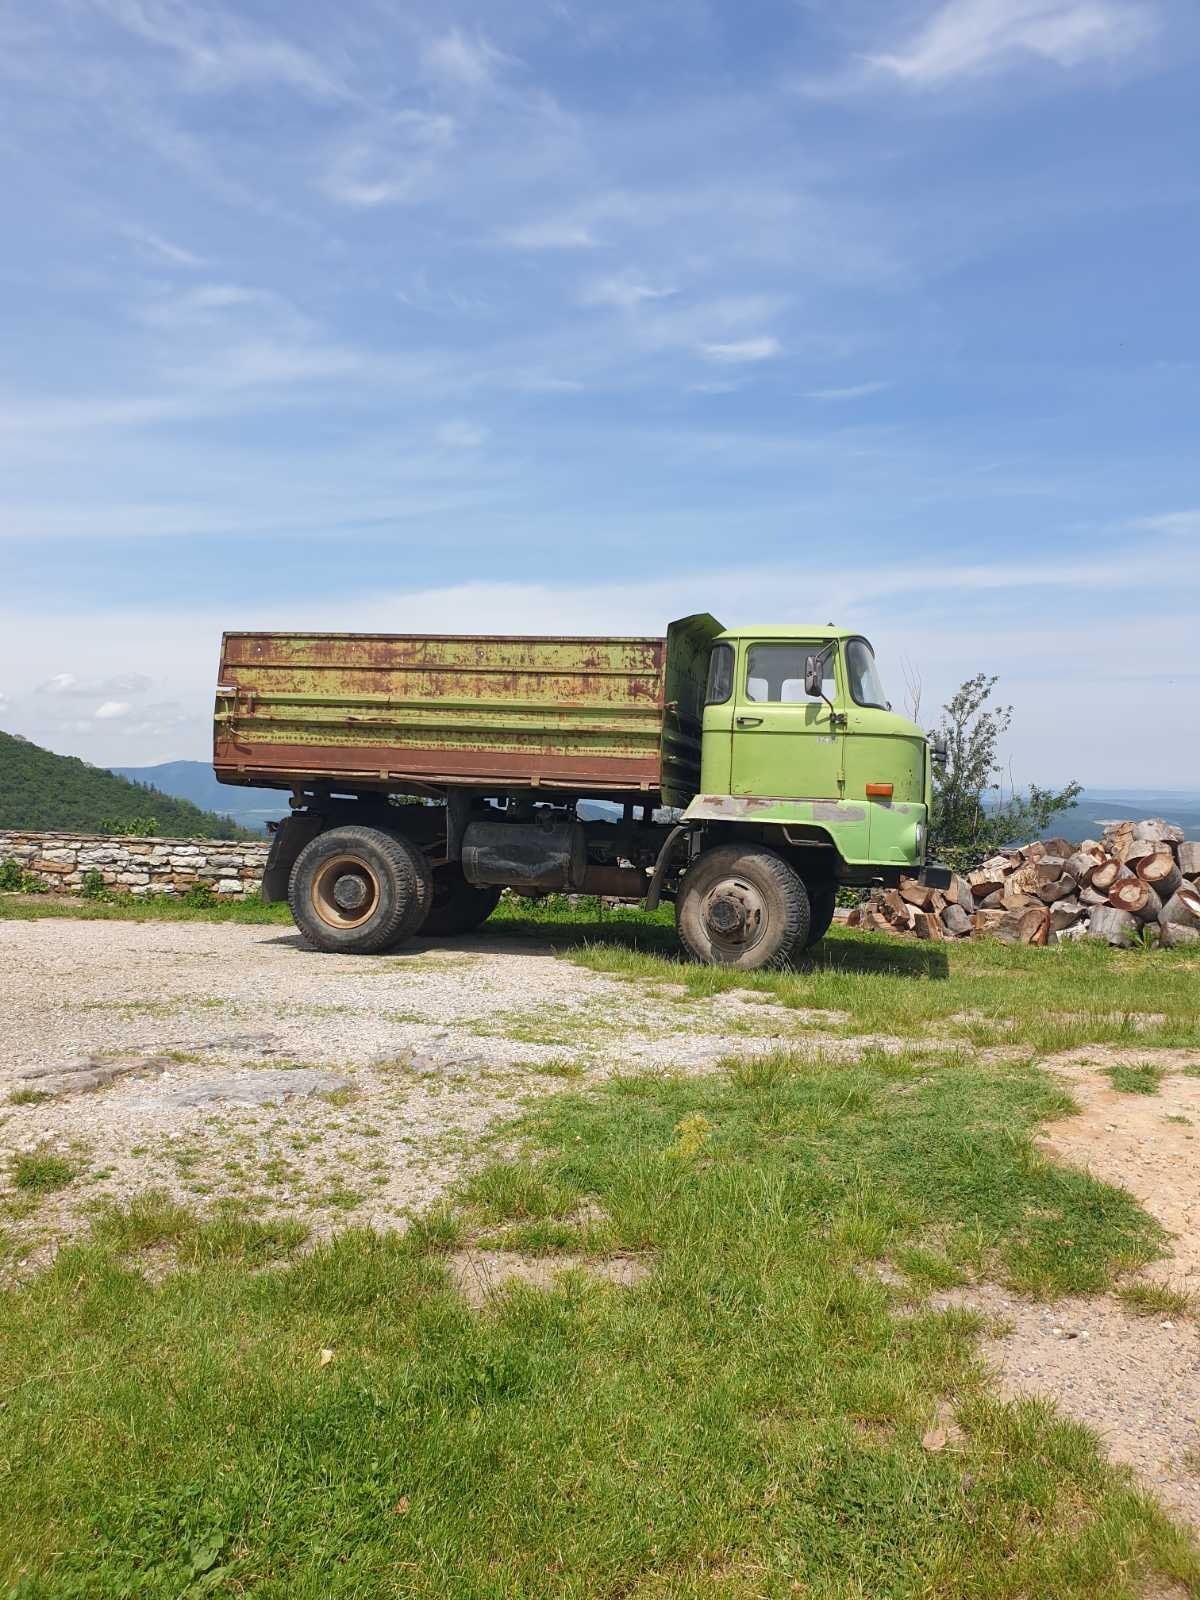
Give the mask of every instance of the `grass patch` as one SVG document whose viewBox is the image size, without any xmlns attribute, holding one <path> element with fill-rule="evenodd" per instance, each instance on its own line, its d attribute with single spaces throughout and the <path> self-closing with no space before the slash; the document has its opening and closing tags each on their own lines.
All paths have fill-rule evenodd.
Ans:
<svg viewBox="0 0 1200 1600">
<path fill-rule="evenodd" d="M 116 895 L 110 900 L 79 900 L 67 902 L 48 895 L 28 900 L 0 895 L 0 920 L 40 920 L 56 918 L 115 921 L 224 922 L 255 925 L 293 925 L 286 903 L 264 904 L 253 896 L 241 902 L 214 897 L 210 903 L 187 903 L 178 897 Z"/>
<path fill-rule="evenodd" d="M 62 1190 L 69 1186 L 78 1175 L 76 1167 L 70 1160 L 45 1149 L 15 1154 L 10 1162 L 10 1179 L 15 1189 L 31 1194 L 45 1194 Z"/>
<path fill-rule="evenodd" d="M 1046 1055 L 1091 1044 L 1182 1048 L 1200 1045 L 1200 1015 L 1193 1001 L 1199 966 L 1189 949 L 1155 951 L 1152 957 L 1082 941 L 1044 950 L 980 941 L 929 946 L 835 927 L 794 971 L 756 973 L 695 966 L 679 959 L 670 946 L 671 931 L 657 924 L 630 931 L 611 929 L 590 937 L 581 929 L 559 946 L 565 956 L 588 969 L 651 986 L 682 985 L 692 1001 L 738 988 L 761 993 L 792 1009 L 845 1012 L 845 1023 L 822 1023 L 824 1030 L 846 1036 L 874 1033 L 983 1047 L 1012 1046 Z M 1113 1008 L 1112 994 L 1121 995 L 1120 1009 Z"/>
<path fill-rule="evenodd" d="M 1105 1069 L 1106 1074 L 1115 1089 L 1120 1092 L 1147 1095 L 1156 1094 L 1165 1075 L 1162 1069 L 1149 1063 L 1134 1065 L 1118 1064 Z"/>
<path fill-rule="evenodd" d="M 15 1106 L 25 1106 L 42 1103 L 52 1098 L 46 1092 L 31 1088 L 15 1089 L 8 1094 L 8 1104 Z"/>
<path fill-rule="evenodd" d="M 520 1124 L 526 1155 L 487 1166 L 404 1236 L 352 1228 L 307 1254 L 287 1226 L 228 1211 L 198 1219 L 159 1194 L 102 1215 L 87 1243 L 64 1250 L 45 1273 L 0 1297 L 0 1456 L 19 1517 L 0 1518 L 0 1581 L 55 1600 L 122 1594 L 155 1600 L 202 1591 L 291 1600 L 394 1594 L 424 1600 L 786 1596 L 975 1597 L 1132 1595 L 1151 1576 L 1200 1582 L 1195 1549 L 1103 1460 L 1092 1436 L 1038 1404 L 997 1402 L 973 1354 L 978 1319 L 959 1311 L 896 1316 L 890 1292 L 861 1268 L 887 1255 L 924 1283 L 980 1268 L 1041 1292 L 1089 1291 L 1159 1250 L 1161 1233 L 1125 1194 L 1044 1162 L 1029 1139 L 1036 1122 L 1063 1110 L 1064 1096 L 1029 1065 L 982 1066 L 956 1054 L 877 1054 L 849 1067 L 789 1055 L 699 1079 L 633 1077 L 551 1098 Z M 483 1221 L 513 1244 L 552 1255 L 587 1236 L 579 1216 L 601 1216 L 606 1247 L 653 1252 L 651 1278 L 627 1291 L 568 1274 L 549 1292 L 518 1285 L 476 1313 L 454 1291 L 441 1259 Z M 962 1436 L 933 1453 L 920 1440 L 949 1396 Z M 169 1258 L 156 1283 L 134 1268 L 148 1251 Z"/>
<path fill-rule="evenodd" d="M 1121 1286 L 1117 1291 L 1118 1296 L 1128 1309 L 1142 1316 L 1184 1317 L 1191 1315 L 1195 1309 L 1195 1303 L 1189 1295 L 1160 1284 L 1148 1282 L 1137 1282 Z"/>
</svg>

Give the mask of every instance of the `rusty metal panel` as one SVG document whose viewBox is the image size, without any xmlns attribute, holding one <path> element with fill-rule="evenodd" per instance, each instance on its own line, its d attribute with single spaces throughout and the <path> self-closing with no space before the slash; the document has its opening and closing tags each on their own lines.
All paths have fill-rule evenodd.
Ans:
<svg viewBox="0 0 1200 1600">
<path fill-rule="evenodd" d="M 461 785 L 658 794 L 661 783 L 667 648 L 664 639 L 614 638 L 234 633 L 224 637 L 215 719 L 214 766 L 223 781 L 263 784 L 338 780 L 393 790 Z"/>
</svg>

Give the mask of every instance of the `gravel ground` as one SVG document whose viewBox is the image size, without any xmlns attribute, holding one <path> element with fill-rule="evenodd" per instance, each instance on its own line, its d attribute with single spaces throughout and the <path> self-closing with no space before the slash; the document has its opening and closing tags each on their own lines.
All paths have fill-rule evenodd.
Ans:
<svg viewBox="0 0 1200 1600">
<path fill-rule="evenodd" d="M 314 953 L 296 935 L 272 926 L 48 921 L 0 924 L 0 1007 L 9 1024 L 0 1037 L 0 1186 L 20 1152 L 47 1151 L 69 1159 L 77 1179 L 16 1218 L 15 1229 L 40 1261 L 56 1239 L 84 1227 L 93 1204 L 156 1186 L 183 1200 L 237 1195 L 285 1207 L 323 1232 L 347 1220 L 392 1226 L 445 1190 L 489 1131 L 540 1095 L 630 1069 L 708 1070 L 730 1050 L 769 1050 L 813 1034 L 824 1013 L 798 1014 L 733 995 L 699 1003 L 668 994 L 649 1010 L 639 989 L 580 969 L 527 942 L 495 939 L 369 960 Z M 75 1075 L 86 1085 L 111 1072 L 112 1081 L 87 1093 L 59 1093 Z"/>
</svg>

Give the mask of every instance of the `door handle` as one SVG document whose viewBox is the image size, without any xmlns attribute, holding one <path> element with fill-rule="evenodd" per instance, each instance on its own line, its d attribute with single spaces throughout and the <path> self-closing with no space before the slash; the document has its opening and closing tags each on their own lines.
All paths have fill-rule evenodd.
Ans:
<svg viewBox="0 0 1200 1600">
<path fill-rule="evenodd" d="M 745 716 L 739 715 L 736 719 L 736 725 L 739 727 L 755 727 L 761 725 L 763 720 L 761 717 Z"/>
</svg>

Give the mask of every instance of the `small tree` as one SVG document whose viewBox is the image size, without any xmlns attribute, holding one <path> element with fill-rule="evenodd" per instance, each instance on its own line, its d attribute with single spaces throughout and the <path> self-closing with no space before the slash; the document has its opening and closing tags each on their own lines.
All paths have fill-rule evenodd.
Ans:
<svg viewBox="0 0 1200 1600">
<path fill-rule="evenodd" d="M 961 867 L 973 864 L 1005 845 L 1028 840 L 1044 831 L 1056 813 L 1074 807 L 1082 786 L 1074 781 L 1059 791 L 1031 784 L 1024 795 L 1010 788 L 1005 799 L 1003 773 L 997 759 L 998 744 L 1012 724 L 1012 707 L 989 705 L 998 677 L 979 674 L 965 681 L 944 708 L 935 736 L 945 740 L 947 761 L 934 769 L 934 799 L 931 838 L 934 852 Z M 989 805 L 984 797 L 996 796 Z"/>
</svg>

